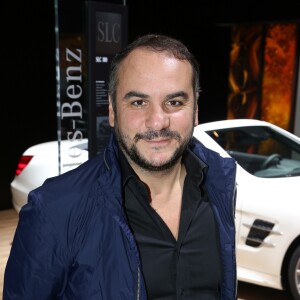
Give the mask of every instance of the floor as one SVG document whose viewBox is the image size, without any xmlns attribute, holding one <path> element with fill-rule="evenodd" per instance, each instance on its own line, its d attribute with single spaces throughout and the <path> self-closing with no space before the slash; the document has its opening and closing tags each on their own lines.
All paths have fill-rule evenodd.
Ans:
<svg viewBox="0 0 300 300">
<path fill-rule="evenodd" d="M 18 215 L 14 209 L 10 209 L 8 210 L 1 210 L 0 213 L 0 299 L 2 299 L 3 287 L 3 282 L 4 272 L 8 257 L 11 248 L 11 244 L 16 227 L 18 219 Z"/>
</svg>

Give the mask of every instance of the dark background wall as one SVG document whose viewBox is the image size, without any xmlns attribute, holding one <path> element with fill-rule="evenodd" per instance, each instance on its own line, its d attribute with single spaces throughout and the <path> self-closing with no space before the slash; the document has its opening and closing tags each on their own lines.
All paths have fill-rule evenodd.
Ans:
<svg viewBox="0 0 300 300">
<path fill-rule="evenodd" d="M 1 10 L 1 74 L 2 91 L 1 108 L 1 154 L 0 177 L 0 209 L 11 208 L 10 183 L 13 177 L 18 158 L 26 148 L 32 145 L 57 138 L 56 133 L 56 100 L 55 55 L 54 8 L 53 1 L 8 1 Z M 247 2 L 234 0 L 230 1 L 195 1 L 187 0 L 183 1 L 159 0 L 126 0 L 129 16 L 128 24 L 129 42 L 139 35 L 150 32 L 168 34 L 180 39 L 186 43 L 199 60 L 201 69 L 201 84 L 203 92 L 200 98 L 199 111 L 200 122 L 215 120 L 226 118 L 227 76 L 230 35 L 230 25 L 234 23 L 245 23 L 300 20 L 300 12 L 295 1 L 287 0 L 278 4 L 274 1 L 252 0 Z"/>
</svg>

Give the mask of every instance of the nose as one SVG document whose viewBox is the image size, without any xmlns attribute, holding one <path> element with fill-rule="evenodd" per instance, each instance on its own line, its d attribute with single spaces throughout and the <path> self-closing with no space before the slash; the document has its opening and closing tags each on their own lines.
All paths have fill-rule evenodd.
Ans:
<svg viewBox="0 0 300 300">
<path fill-rule="evenodd" d="M 157 131 L 160 130 L 167 128 L 170 126 L 170 116 L 164 110 L 160 105 L 151 105 L 151 107 L 149 107 L 146 118 L 146 124 L 145 124 L 148 129 L 157 130 Z"/>
</svg>

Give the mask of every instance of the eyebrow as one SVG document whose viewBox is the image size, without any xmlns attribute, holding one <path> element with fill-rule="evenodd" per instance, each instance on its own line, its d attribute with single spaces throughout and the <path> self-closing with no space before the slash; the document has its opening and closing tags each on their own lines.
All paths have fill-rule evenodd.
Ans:
<svg viewBox="0 0 300 300">
<path fill-rule="evenodd" d="M 131 92 L 126 93 L 124 97 L 124 99 L 129 99 L 133 97 L 134 97 L 143 98 L 141 99 L 149 98 L 149 95 L 145 94 L 141 92 L 133 91 L 129 91 Z M 165 97 L 166 99 L 167 100 L 168 100 L 180 97 L 184 99 L 185 100 L 187 100 L 189 97 L 187 93 L 183 91 L 179 91 L 174 93 L 169 94 Z"/>
<path fill-rule="evenodd" d="M 135 91 L 131 91 L 127 93 L 126 93 L 124 97 L 124 99 L 128 99 L 133 97 L 144 98 L 150 97 L 148 95 L 140 92 Z"/>
<path fill-rule="evenodd" d="M 183 91 L 180 91 L 167 95 L 166 100 L 168 100 L 180 97 L 181 98 L 183 98 L 185 100 L 189 99 L 189 97 L 187 93 Z"/>
</svg>

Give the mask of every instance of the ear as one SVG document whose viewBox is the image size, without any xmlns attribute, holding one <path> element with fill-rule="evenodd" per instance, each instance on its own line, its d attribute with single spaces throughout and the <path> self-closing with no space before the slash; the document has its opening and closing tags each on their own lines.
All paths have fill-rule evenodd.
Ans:
<svg viewBox="0 0 300 300">
<path fill-rule="evenodd" d="M 114 127 L 115 117 L 115 116 L 112 103 L 111 95 L 109 95 L 109 123 L 111 127 Z"/>
<path fill-rule="evenodd" d="M 198 115 L 198 104 L 196 104 L 195 114 L 195 118 L 194 127 L 195 127 L 199 124 Z"/>
</svg>

